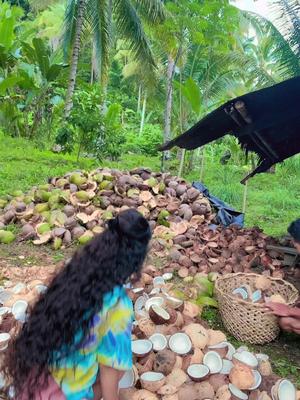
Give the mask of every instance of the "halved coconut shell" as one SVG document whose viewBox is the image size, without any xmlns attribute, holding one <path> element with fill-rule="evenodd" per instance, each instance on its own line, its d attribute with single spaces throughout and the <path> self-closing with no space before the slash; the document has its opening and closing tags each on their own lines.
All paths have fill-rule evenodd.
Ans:
<svg viewBox="0 0 300 400">
<path fill-rule="evenodd" d="M 145 372 L 140 376 L 140 380 L 142 388 L 150 391 L 155 393 L 156 392 L 164 385 L 166 380 L 165 376 L 161 373 L 157 372 Z"/>
<path fill-rule="evenodd" d="M 145 357 L 152 351 L 153 347 L 153 345 L 151 341 L 149 340 L 133 340 L 131 344 L 133 354 L 138 357 Z"/>
<path fill-rule="evenodd" d="M 169 272 L 166 273 L 165 272 L 162 276 L 165 281 L 168 281 L 172 279 L 173 277 L 173 273 Z"/>
<path fill-rule="evenodd" d="M 296 400 L 296 388 L 289 380 L 283 379 L 282 380 L 278 381 L 276 385 L 272 388 L 272 396 L 273 400 Z"/>
<path fill-rule="evenodd" d="M 232 370 L 233 366 L 233 365 L 232 361 L 225 359 L 223 359 L 223 366 L 220 372 L 220 374 L 229 375 L 231 370 Z"/>
<path fill-rule="evenodd" d="M 0 333 L 0 351 L 1 351 L 5 350 L 8 346 L 9 341 L 11 337 L 9 333 L 7 333 L 3 332 L 5 333 Z"/>
<path fill-rule="evenodd" d="M 137 371 L 136 371 L 133 369 L 130 370 L 125 372 L 122 378 L 119 382 L 119 389 L 125 389 L 129 388 L 134 387 L 137 380 Z"/>
<path fill-rule="evenodd" d="M 175 353 L 181 355 L 185 355 L 189 353 L 192 349 L 192 343 L 188 335 L 180 332 L 173 335 L 169 338 L 169 348 Z"/>
<path fill-rule="evenodd" d="M 158 276 L 154 278 L 153 279 L 153 283 L 152 281 L 154 288 L 158 287 L 159 288 L 165 285 L 165 281 L 163 277 L 159 276 Z"/>
<path fill-rule="evenodd" d="M 203 364 L 207 366 L 208 367 L 211 374 L 215 374 L 220 373 L 221 369 L 222 371 L 223 363 L 222 359 L 220 356 L 217 352 L 213 351 L 210 351 L 206 353 L 203 359 Z"/>
<path fill-rule="evenodd" d="M 165 297 L 167 305 L 174 309 L 179 309 L 183 307 L 184 303 L 183 301 L 175 297 L 167 295 L 165 295 Z"/>
<path fill-rule="evenodd" d="M 233 362 L 237 361 L 250 367 L 253 369 L 257 368 L 258 366 L 258 361 L 256 357 L 251 353 L 248 351 L 243 351 L 241 352 L 236 352 L 233 356 Z"/>
<path fill-rule="evenodd" d="M 229 386 L 229 390 L 233 396 L 234 396 L 238 399 L 242 400 L 246 400 L 248 399 L 248 395 L 240 390 L 232 384 L 230 382 Z"/>
<path fill-rule="evenodd" d="M 155 304 L 154 304 L 150 307 L 149 311 L 149 315 L 152 321 L 157 325 L 162 325 L 170 322 L 170 314 L 165 310 L 161 307 Z"/>
<path fill-rule="evenodd" d="M 142 318 L 146 318 L 148 317 L 148 313 L 145 310 L 145 306 L 147 299 L 148 298 L 144 295 L 139 297 L 138 297 L 134 305 L 134 310 L 136 319 Z"/>
<path fill-rule="evenodd" d="M 190 378 L 194 381 L 196 382 L 200 382 L 207 378 L 210 372 L 209 368 L 205 365 L 201 364 L 191 364 L 187 369 L 187 373 Z"/>
<path fill-rule="evenodd" d="M 165 335 L 158 333 L 157 333 L 153 335 L 148 339 L 152 342 L 154 351 L 161 351 L 167 348 L 168 342 L 168 341 Z"/>
<path fill-rule="evenodd" d="M 253 373 L 255 382 L 254 384 L 249 390 L 253 391 L 254 390 L 258 389 L 262 382 L 262 377 L 260 373 L 256 370 L 253 370 Z"/>
<path fill-rule="evenodd" d="M 145 304 L 145 308 L 148 313 L 150 309 L 153 305 L 155 305 L 161 307 L 163 306 L 164 302 L 165 302 L 163 297 L 156 296 L 158 297 L 153 297 L 148 299 Z"/>
</svg>

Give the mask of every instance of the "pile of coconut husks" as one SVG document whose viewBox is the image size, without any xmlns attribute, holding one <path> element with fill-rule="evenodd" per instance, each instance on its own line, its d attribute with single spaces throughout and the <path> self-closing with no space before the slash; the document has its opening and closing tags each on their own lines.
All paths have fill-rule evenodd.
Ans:
<svg viewBox="0 0 300 400">
<path fill-rule="evenodd" d="M 198 191 L 182 179 L 166 173 L 153 173 L 147 169 L 138 169 L 128 172 L 106 169 L 98 169 L 91 172 L 77 171 L 49 179 L 49 183 L 34 187 L 26 193 L 17 190 L 0 199 L 0 243 L 11 243 L 15 241 L 33 241 L 34 245 L 50 244 L 55 249 L 68 247 L 74 242 L 84 244 L 103 230 L 106 221 L 116 215 L 119 211 L 134 207 L 148 219 L 153 232 L 152 248 L 150 254 L 153 264 L 158 264 L 167 272 L 177 271 L 178 277 L 187 278 L 195 276 L 198 272 L 203 273 L 216 272 L 220 273 L 243 272 L 250 272 L 254 266 L 264 274 L 275 277 L 283 277 L 282 261 L 279 254 L 274 251 L 267 252 L 266 244 L 272 244 L 272 239 L 263 234 L 258 228 L 242 229 L 236 227 L 212 229 L 211 225 L 215 220 L 215 215 L 208 200 Z M 7 226 L 14 224 L 20 226 L 20 232 L 16 237 Z"/>
<path fill-rule="evenodd" d="M 172 273 L 166 273 L 160 276 L 153 266 L 146 266 L 141 280 L 129 292 L 134 304 L 135 318 L 132 335 L 132 348 L 134 359 L 134 368 L 126 373 L 120 382 L 120 400 L 239 400 L 300 400 L 300 394 L 289 380 L 282 379 L 274 374 L 268 356 L 264 354 L 253 354 L 245 347 L 236 349 L 227 339 L 223 332 L 210 329 L 205 322 L 201 320 L 201 307 L 191 302 L 178 299 L 174 294 L 174 282 Z M 6 281 L 0 293 L 0 301 L 3 305 L 0 309 L 0 362 L 5 353 L 10 340 L 18 333 L 35 302 L 47 289 L 48 282 L 35 280 L 25 283 Z M 0 374 L 0 390 L 7 392 L 8 384 Z M 13 399 L 13 386 L 8 391 Z"/>
</svg>

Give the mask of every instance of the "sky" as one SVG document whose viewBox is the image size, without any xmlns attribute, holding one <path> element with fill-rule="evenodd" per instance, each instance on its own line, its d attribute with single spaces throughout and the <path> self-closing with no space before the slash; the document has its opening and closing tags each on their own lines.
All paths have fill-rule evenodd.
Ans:
<svg viewBox="0 0 300 400">
<path fill-rule="evenodd" d="M 267 5 L 270 3 L 269 0 L 236 0 L 231 2 L 241 9 L 242 9 L 254 12 L 263 16 L 266 18 L 270 18 L 270 7 Z"/>
</svg>

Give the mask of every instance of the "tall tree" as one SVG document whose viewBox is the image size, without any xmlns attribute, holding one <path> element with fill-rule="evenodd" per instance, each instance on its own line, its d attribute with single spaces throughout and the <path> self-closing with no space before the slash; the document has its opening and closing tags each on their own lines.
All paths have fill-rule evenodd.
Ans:
<svg viewBox="0 0 300 400">
<path fill-rule="evenodd" d="M 84 28 L 93 35 L 100 76 L 105 80 L 107 73 L 109 62 L 109 49 L 116 33 L 127 41 L 134 57 L 146 66 L 150 66 L 154 67 L 155 64 L 152 52 L 142 23 L 151 24 L 163 21 L 164 17 L 164 9 L 161 0 L 69 0 L 66 13 L 65 25 L 64 46 L 66 50 L 71 47 L 73 48 L 71 60 L 71 70 L 68 88 L 68 93 L 66 101 L 65 116 L 68 117 L 72 108 L 72 104 L 71 100 L 74 92 L 81 38 Z"/>
</svg>

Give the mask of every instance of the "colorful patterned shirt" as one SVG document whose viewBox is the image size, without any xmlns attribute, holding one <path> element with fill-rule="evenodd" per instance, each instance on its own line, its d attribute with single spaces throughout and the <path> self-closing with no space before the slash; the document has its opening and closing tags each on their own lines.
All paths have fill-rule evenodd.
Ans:
<svg viewBox="0 0 300 400">
<path fill-rule="evenodd" d="M 92 387 L 96 380 L 99 369 L 99 364 L 117 369 L 123 371 L 130 370 L 132 366 L 131 337 L 131 333 L 133 317 L 133 310 L 132 303 L 126 292 L 125 288 L 117 286 L 112 292 L 104 294 L 102 310 L 94 316 L 89 337 L 83 343 L 79 349 L 59 362 L 57 366 L 51 368 L 51 372 L 53 377 L 62 390 L 67 400 L 93 399 L 93 391 Z M 79 343 L 82 337 L 83 331 L 76 333 L 75 342 Z"/>
</svg>

